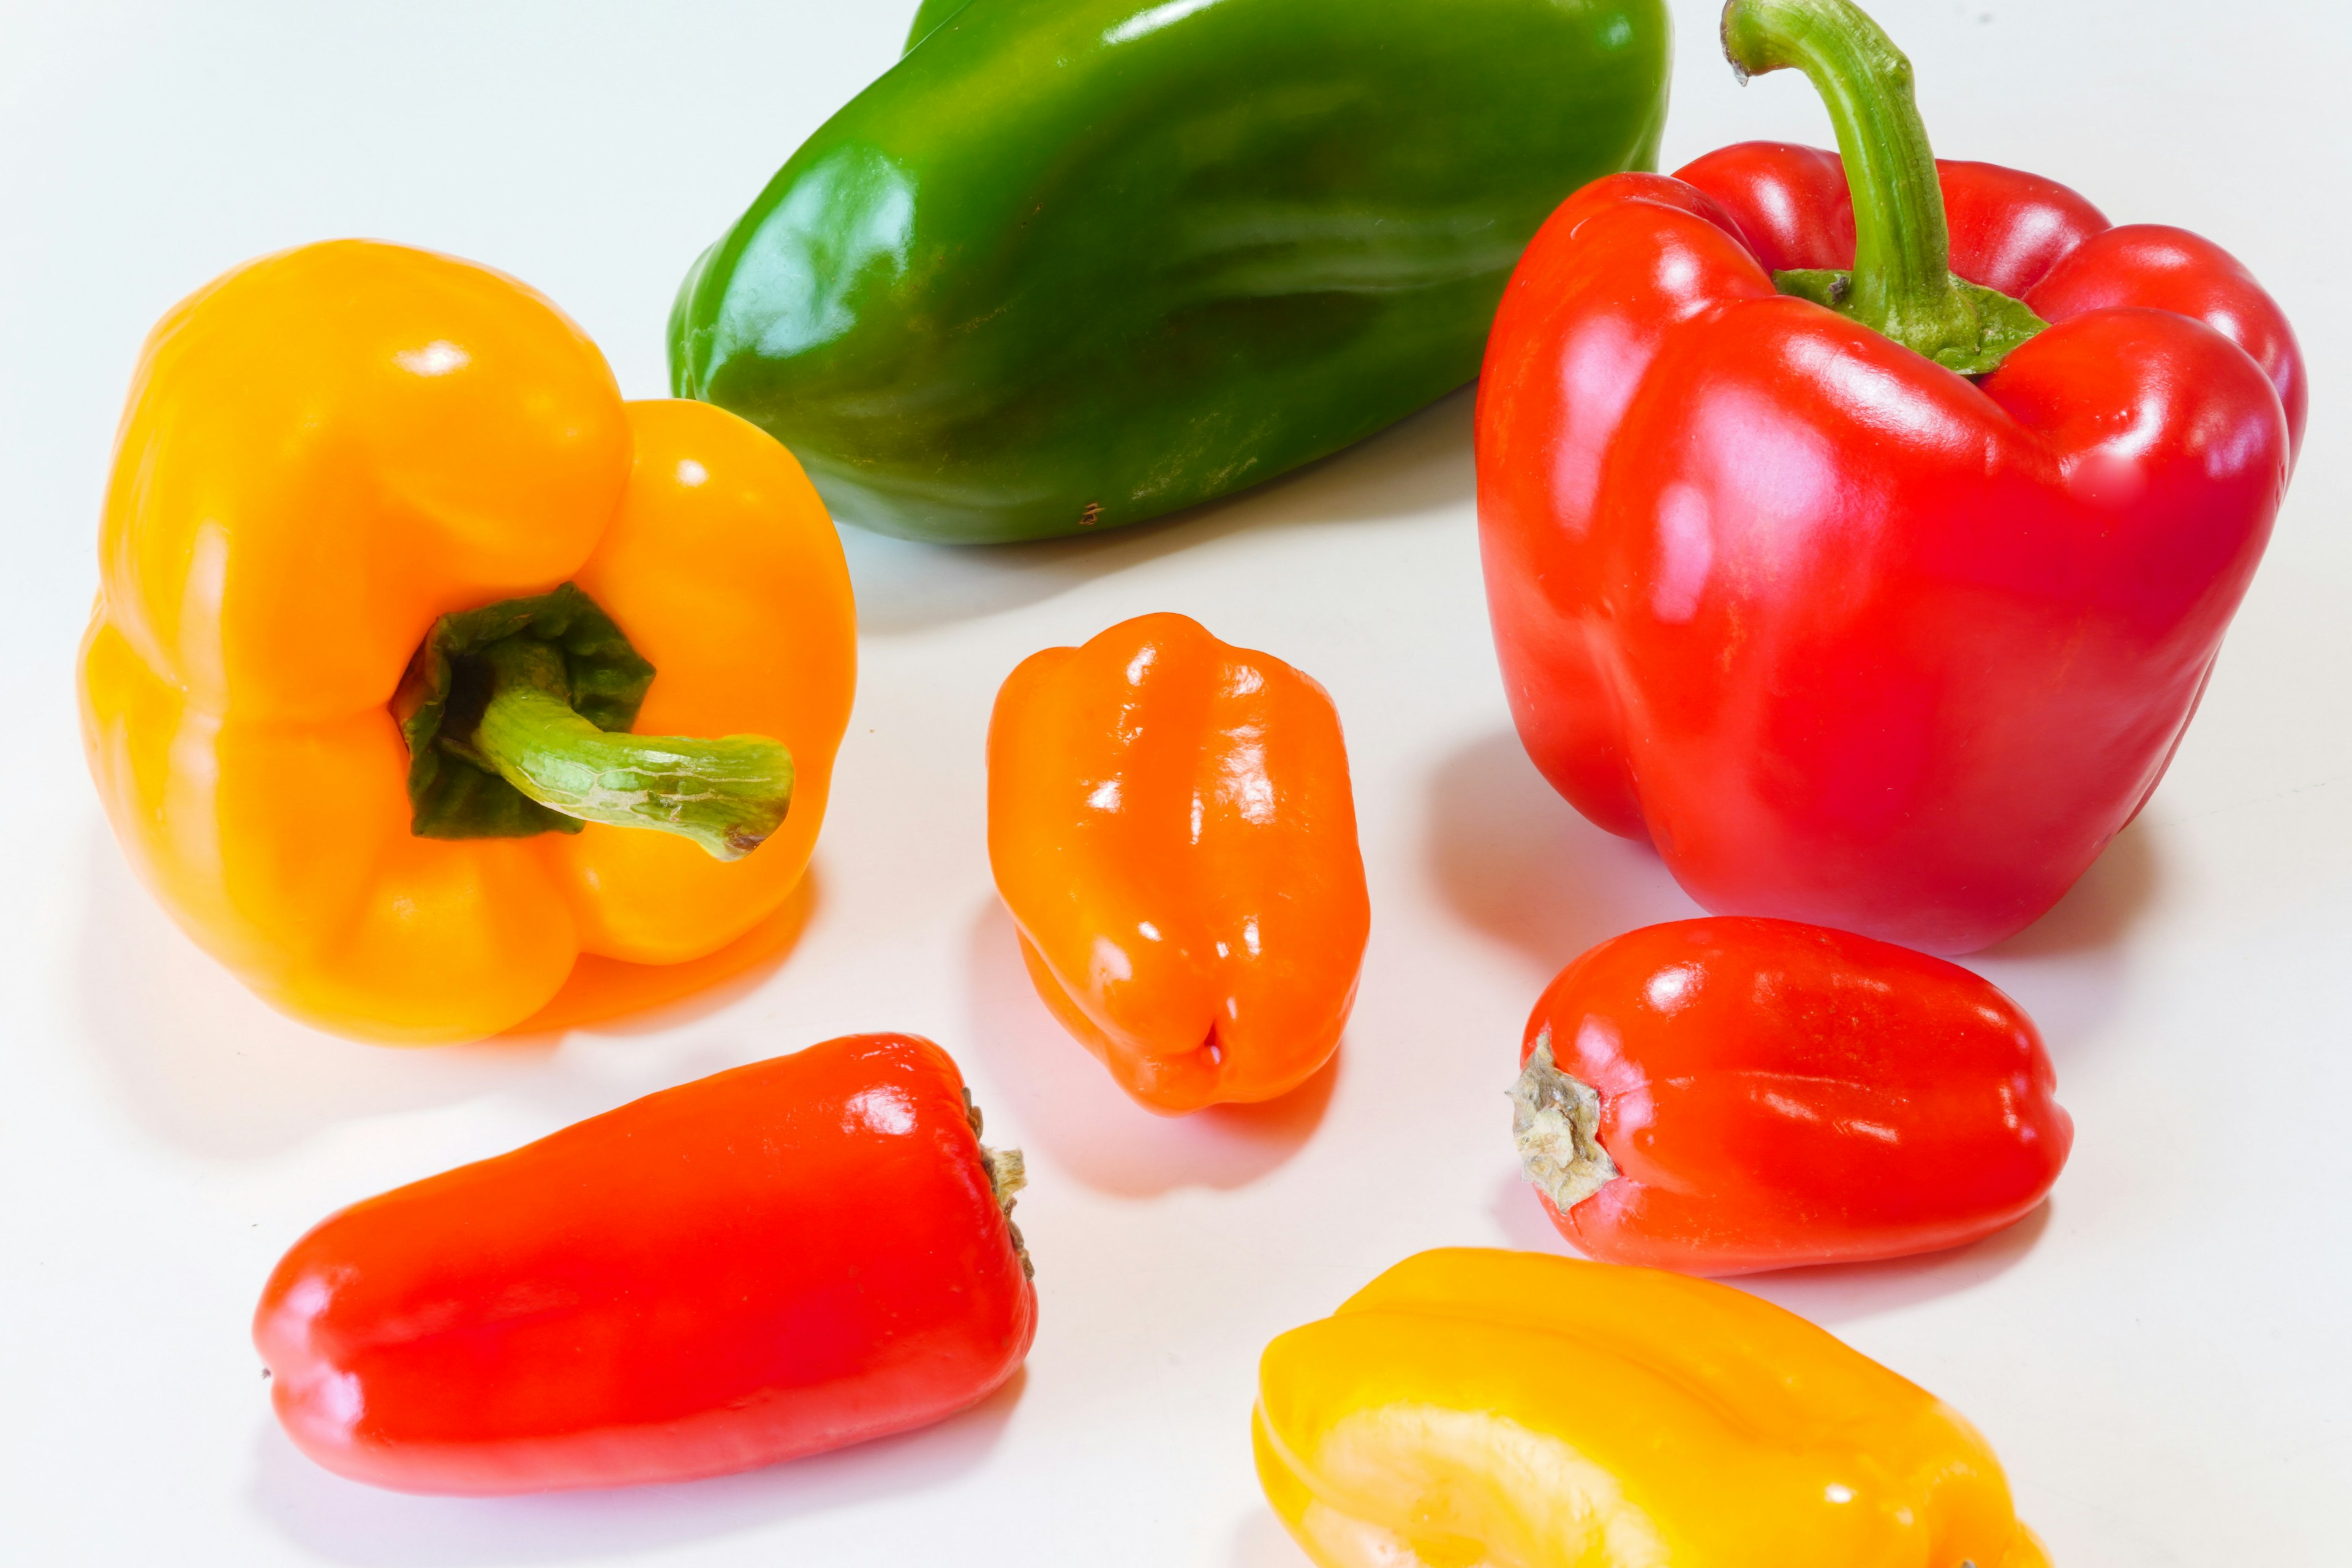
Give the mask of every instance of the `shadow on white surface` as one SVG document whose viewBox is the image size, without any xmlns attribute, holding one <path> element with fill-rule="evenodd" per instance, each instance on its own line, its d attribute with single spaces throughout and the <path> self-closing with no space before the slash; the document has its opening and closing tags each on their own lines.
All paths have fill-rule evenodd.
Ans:
<svg viewBox="0 0 2352 1568">
<path fill-rule="evenodd" d="M 410 1050 L 359 1044 L 310 1029 L 271 1010 L 180 932 L 133 877 L 110 836 L 100 826 L 90 838 L 88 912 L 79 941 L 75 982 L 84 1035 L 111 1086 L 142 1129 L 171 1146 L 205 1156 L 247 1159 L 281 1152 L 331 1121 L 446 1105 L 522 1083 L 543 1071 L 554 1049 L 551 1039 Z"/>
<path fill-rule="evenodd" d="M 758 991 L 789 962 L 824 901 L 824 879 L 820 863 L 813 861 L 780 908 L 739 942 L 710 955 L 674 966 L 637 965 L 589 958 L 583 963 L 601 965 L 593 996 L 580 996 L 581 970 L 541 1018 L 556 1009 L 579 1016 L 541 1027 L 520 1026 L 499 1038 L 498 1045 L 557 1045 L 572 1033 L 620 1038 L 659 1036 L 730 1006 Z"/>
<path fill-rule="evenodd" d="M 1439 765 L 1429 788 L 1427 844 L 1433 880 L 1456 912 L 1475 928 L 1527 953 L 1546 979 L 1592 945 L 1643 925 L 1702 916 L 1706 912 L 1680 889 L 1651 847 L 1618 837 L 1588 823 L 1554 792 L 1527 758 L 1515 734 L 1507 729 L 1461 748 Z M 2021 934 L 1964 962 L 2011 993 L 2034 1018 L 2061 1067 L 2080 1043 L 2095 1037 L 2124 995 L 2126 937 L 2161 894 L 2162 879 L 2155 830 L 2142 823 L 2126 829 L 2050 912 Z"/>
<path fill-rule="evenodd" d="M 2161 890 L 2161 876 L 2154 830 L 2137 822 L 2126 827 L 2050 910 L 2024 931 L 1987 951 L 1986 958 L 2044 959 L 2115 946 L 2156 901 Z"/>
<path fill-rule="evenodd" d="M 2011 1226 L 1967 1247 L 1877 1262 L 1784 1269 L 1738 1277 L 1732 1282 L 1825 1327 L 1860 1321 L 1927 1300 L 1966 1292 L 1990 1280 L 2020 1263 L 2040 1242 L 2049 1228 L 2052 1204 L 2047 1200 Z M 1554 1227 L 1533 1191 L 1514 1166 L 1497 1185 L 1489 1210 L 1507 1243 L 1514 1248 L 1581 1256 Z"/>
<path fill-rule="evenodd" d="M 1030 1157 L 1043 1156 L 1088 1187 L 1117 1196 L 1144 1197 L 1190 1186 L 1228 1189 L 1246 1184 L 1283 1163 L 1301 1148 L 1323 1119 L 1348 1050 L 1344 1041 L 1332 1061 L 1288 1096 L 1257 1105 L 1218 1106 L 1183 1117 L 1160 1117 L 1131 1101 L 1092 1055 L 1061 1028 L 1035 994 L 1020 955 L 1016 931 L 1002 904 L 991 897 L 972 922 L 969 966 L 975 1049 L 988 1056 L 997 1082 L 1010 1086 Z"/>
<path fill-rule="evenodd" d="M 1100 535 L 995 546 L 930 545 L 843 527 L 863 632 L 890 634 L 992 615 L 1057 596 L 1084 584 L 1241 531 L 1330 524 L 1356 525 L 1468 504 L 1475 489 L 1471 441 L 1475 387 L 1465 387 L 1358 446 L 1232 498 Z"/>
<path fill-rule="evenodd" d="M 2042 1241 L 2049 1228 L 2053 1204 L 2047 1200 L 2012 1226 L 1973 1244 L 1943 1251 L 1877 1262 L 1780 1270 L 1740 1277 L 1732 1282 L 1827 1328 L 1859 1321 L 1931 1300 L 1962 1294 L 1985 1284 L 2021 1263 Z"/>
<path fill-rule="evenodd" d="M 1489 1210 L 1507 1245 L 1517 1249 L 1556 1253 L 1572 1257 L 1581 1256 L 1558 1231 L 1515 1161 L 1496 1184 Z"/>
<path fill-rule="evenodd" d="M 568 1031 L 505 1037 L 472 1045 L 409 1048 L 357 1043 L 311 1028 L 274 1012 L 181 932 L 137 881 L 102 826 L 91 833 L 87 922 L 79 937 L 75 985 L 83 1036 L 102 1077 L 142 1130 L 174 1149 L 205 1157 L 248 1161 L 277 1154 L 332 1126 L 359 1120 L 456 1105 L 490 1095 L 511 1095 L 547 1110 L 560 1124 L 610 1109 L 632 1098 L 754 1059 L 720 1036 L 698 1030 L 677 1039 L 650 1039 L 730 1005 L 764 982 L 789 950 L 693 994 L 635 1014 Z M 612 1048 L 562 1049 L 573 1035 L 614 1037 Z"/>
<path fill-rule="evenodd" d="M 1653 848 L 1608 833 L 1584 820 L 1545 780 L 1529 762 L 1515 732 L 1505 729 L 1462 747 L 1439 764 L 1429 787 L 1427 844 L 1433 879 L 1456 912 L 1476 929 L 1527 953 L 1547 979 L 1570 961 L 1604 940 L 1642 926 L 1706 913 L 1679 889 Z"/>
<path fill-rule="evenodd" d="M 2034 1020 L 2060 1071 L 2059 1100 L 2065 1102 L 2065 1068 L 2108 1037 L 2105 1026 L 2129 995 L 2129 935 L 2159 900 L 2163 889 L 2159 831 L 2142 821 L 2126 828 L 2051 910 L 2026 931 L 1962 962 L 2011 994 Z"/>
<path fill-rule="evenodd" d="M 1313 1568 L 1312 1563 L 1269 1510 L 1260 1508 L 1247 1516 L 1234 1534 L 1229 1568 Z"/>
<path fill-rule="evenodd" d="M 830 1453 L 731 1476 L 672 1485 L 498 1499 L 423 1498 L 380 1490 L 331 1475 L 302 1457 L 272 1421 L 259 1433 L 250 1497 L 257 1509 L 289 1539 L 323 1560 L 369 1568 L 470 1568 L 474 1565 L 583 1562 L 621 1557 L 768 1527 L 822 1511 L 856 1507 L 952 1480 L 981 1464 L 1002 1437 L 1021 1394 L 1026 1373 L 1020 1373 L 982 1403 L 936 1426 Z"/>
</svg>

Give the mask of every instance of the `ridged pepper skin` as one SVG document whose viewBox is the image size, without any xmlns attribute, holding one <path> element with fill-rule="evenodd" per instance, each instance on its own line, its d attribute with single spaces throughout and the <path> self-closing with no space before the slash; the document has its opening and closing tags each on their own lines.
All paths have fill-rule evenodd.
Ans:
<svg viewBox="0 0 2352 1568">
<path fill-rule="evenodd" d="M 1341 728 L 1329 698 L 1316 681 L 1272 656 L 1226 645 L 1182 615 L 1154 614 L 1117 625 L 1079 647 L 1047 648 L 1024 660 L 1000 689 L 987 740 L 989 849 L 997 886 L 1018 930 L 1031 980 L 1055 1016 L 1141 1105 L 1165 1114 L 1276 1097 L 1301 1084 L 1334 1053 L 1352 1003 L 1369 929 L 1369 907 Z"/>
<path fill-rule="evenodd" d="M 2241 347 L 2272 383 L 2283 405 L 2292 454 L 2300 448 L 2308 412 L 2308 374 L 2296 339 L 2280 307 L 2242 264 L 2216 244 L 2179 227 L 2155 224 L 2114 225 L 2082 195 L 2045 176 L 1990 163 L 1938 159 L 1936 165 L 1949 224 L 1954 271 L 2025 301 L 2053 322 L 2108 307 L 2158 310 L 2202 322 Z M 1730 223 L 1759 264 L 1772 272 L 1851 266 L 1855 244 L 1853 196 L 1843 160 L 1835 151 L 1758 141 L 1718 149 L 1677 170 L 1672 179 L 1702 193 Z"/>
<path fill-rule="evenodd" d="M 583 952 L 643 964 L 677 963 L 719 949 L 776 910 L 803 874 L 816 836 L 855 683 L 855 612 L 837 532 L 793 457 L 756 427 L 704 404 L 624 401 L 597 348 L 541 296 L 490 268 L 394 245 L 336 241 L 270 256 L 236 269 L 173 309 L 147 341 L 119 437 L 100 541 L 100 591 L 81 659 L 82 714 L 89 766 L 131 864 L 184 931 L 276 1008 L 336 1033 L 407 1044 L 474 1039 L 516 1025 L 557 996 Z M 405 785 L 411 762 L 393 705 L 436 618 L 569 584 L 600 604 L 656 671 L 635 723 L 642 733 L 719 736 L 754 731 L 788 747 L 796 773 L 789 816 L 756 852 L 724 864 L 683 837 L 594 823 L 577 833 L 464 840 L 417 837 Z"/>
<path fill-rule="evenodd" d="M 1888 1258 L 1963 1245 L 2009 1226 L 2044 1200 L 2072 1149 L 2073 1121 L 2053 1098 L 2055 1074 L 2035 1026 L 2013 1001 L 1976 974 L 1942 960 L 1844 932 L 1770 919 L 1713 918 L 1647 927 L 1603 942 L 1563 968 L 1536 1005 L 1526 1030 L 1514 1127 L 1524 1165 L 1559 1232 L 1591 1258 L 1708 1275 Z"/>
<path fill-rule="evenodd" d="M 1020 1156 L 984 1152 L 959 1070 L 937 1045 L 912 1036 L 846 1037 L 646 1097 L 517 1150 L 365 1200 L 334 1215 L 295 1243 L 268 1280 L 254 1325 L 280 1424 L 310 1459 L 352 1479 L 406 1492 L 487 1495 L 680 1480 L 750 1468 L 929 1424 L 977 1402 L 1012 1377 L 1032 1343 L 1037 1309 L 1019 1235 L 1007 1218 Z"/>
<path fill-rule="evenodd" d="M 1517 730 L 1538 768 L 1582 814 L 1612 832 L 1653 842 L 1681 885 L 1708 910 L 1812 921 L 1948 955 L 1985 948 L 2038 919 L 2078 879 L 2153 792 L 2187 726 L 2273 525 L 2306 404 L 2303 362 L 2280 309 L 2220 247 L 2174 228 L 2110 226 L 2080 195 L 2009 168 L 1928 160 L 1952 273 L 2010 296 L 2049 323 L 1986 374 L 1965 376 L 1850 317 L 1775 289 L 1797 269 L 1856 267 L 1853 160 L 1806 148 L 1751 143 L 1707 155 L 1669 178 L 1628 173 L 1594 183 L 1566 203 L 1529 247 L 1501 306 L 1478 396 L 1478 507 L 1491 621 Z"/>
<path fill-rule="evenodd" d="M 1259 1477 L 1276 1514 L 1321 1568 L 1456 1568 L 1475 1563 L 1560 1568 L 2048 1568 L 2049 1557 L 2015 1515 L 2001 1467 L 1980 1436 L 1943 1403 L 1796 1316 L 1732 1288 L 1664 1272 L 1496 1249 L 1446 1249 L 1416 1255 L 1381 1276 L 1331 1316 L 1276 1338 L 1263 1354 L 1254 1431 Z"/>
<path fill-rule="evenodd" d="M 905 58 L 815 132 L 683 282 L 669 334 L 674 391 L 742 413 L 793 447 L 839 518 L 883 532 L 956 543 L 1023 540 L 1116 527 L 1226 494 L 1356 442 L 1474 377 L 1497 298 L 1521 248 L 1560 199 L 1599 174 L 1651 165 L 1665 107 L 1669 29 L 1663 0 L 975 0 L 924 6 Z"/>
</svg>

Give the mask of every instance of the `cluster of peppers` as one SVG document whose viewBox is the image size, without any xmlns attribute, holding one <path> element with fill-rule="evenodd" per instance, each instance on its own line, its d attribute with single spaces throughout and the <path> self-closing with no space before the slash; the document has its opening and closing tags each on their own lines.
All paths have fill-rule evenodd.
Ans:
<svg viewBox="0 0 2352 1568">
<path fill-rule="evenodd" d="M 1362 437 L 1477 372 L 1479 512 L 1490 605 L 1513 713 L 1536 764 L 1592 821 L 1650 842 L 1712 917 L 1629 932 L 1570 963 L 1536 1005 L 1511 1096 L 1521 1164 L 1559 1231 L 1592 1260 L 1463 1249 L 1415 1257 L 1265 1352 L 1254 1436 L 1268 1499 L 1322 1564 L 2045 1563 L 1983 1441 L 1942 1404 L 1782 1310 L 1696 1276 L 1895 1257 L 1977 1240 L 2042 1202 L 2073 1139 L 2039 1034 L 2012 1001 L 1952 963 L 2047 910 L 2146 801 L 2185 729 L 2281 500 L 2305 417 L 2301 360 L 2278 307 L 2217 247 L 2173 228 L 2110 226 L 2081 196 L 2037 175 L 1932 158 L 1900 53 L 1848 0 L 1730 0 L 1722 36 L 1736 70 L 1804 69 L 1831 108 L 1841 152 L 1754 143 L 1654 176 L 1666 35 L 1657 3 L 928 0 L 899 64 L 820 132 L 688 278 L 671 323 L 677 401 L 624 402 L 597 349 L 545 299 L 486 268 L 386 244 L 320 244 L 246 265 L 182 303 L 150 338 L 121 434 L 81 679 L 90 766 L 132 863 L 187 931 L 275 1006 L 329 1029 L 408 1044 L 474 1038 L 560 1015 L 612 967 L 707 963 L 774 919 L 810 857 L 854 686 L 856 616 L 833 516 L 933 539 L 987 541 L 1116 526 L 1248 485 Z M 1029 1350 L 1037 1302 L 1013 1206 L 1021 1158 L 989 1150 L 954 1062 L 925 1039 L 865 1035 L 718 1075 L 339 1212 L 295 1244 L 268 1284 L 255 1325 L 286 1431 L 323 1466 L 396 1489 L 479 1494 L 677 1479 L 770 1463 L 938 1420 L 1003 1384 Z M 1339 1047 L 1370 919 L 1339 716 L 1311 677 L 1171 613 L 1032 656 L 1003 684 L 988 734 L 988 850 L 1040 998 L 1140 1105 L 1168 1115 L 1293 1090 Z"/>
</svg>

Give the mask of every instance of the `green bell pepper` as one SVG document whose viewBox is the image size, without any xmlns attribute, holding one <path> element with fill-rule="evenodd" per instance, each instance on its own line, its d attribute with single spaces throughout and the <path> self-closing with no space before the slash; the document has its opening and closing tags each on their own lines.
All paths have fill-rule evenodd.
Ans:
<svg viewBox="0 0 2352 1568">
<path fill-rule="evenodd" d="M 902 51 L 910 50 L 940 26 L 969 4 L 971 0 L 921 0 Z"/>
<path fill-rule="evenodd" d="M 684 281 L 669 328 L 674 389 L 748 416 L 792 447 L 838 518 L 887 533 L 943 542 L 1010 542 L 1130 523 L 1250 486 L 1358 441 L 1474 377 L 1503 286 L 1528 240 L 1564 196 L 1601 174 L 1653 164 L 1665 106 L 1670 31 L 1663 0 L 926 0 L 901 60 L 814 134 Z"/>
</svg>

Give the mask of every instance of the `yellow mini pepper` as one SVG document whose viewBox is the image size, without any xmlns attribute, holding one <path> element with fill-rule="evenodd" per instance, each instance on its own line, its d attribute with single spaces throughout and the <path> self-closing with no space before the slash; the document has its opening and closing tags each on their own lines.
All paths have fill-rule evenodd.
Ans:
<svg viewBox="0 0 2352 1568">
<path fill-rule="evenodd" d="M 399 246 L 337 241 L 268 257 L 236 269 L 173 309 L 148 339 L 120 435 L 101 535 L 101 587 L 80 667 L 85 740 L 93 774 L 130 860 L 185 931 L 277 1007 L 320 1026 L 363 1037 L 424 1043 L 478 1037 L 514 1026 L 558 996 L 582 954 L 664 965 L 710 954 L 777 910 L 808 861 L 854 688 L 855 622 L 845 563 L 826 512 L 791 454 L 754 426 L 702 403 L 624 403 L 602 353 L 544 298 L 491 269 Z"/>
<path fill-rule="evenodd" d="M 1423 1253 L 1389 1270 L 1325 1319 L 1280 1336 L 1265 1352 L 1255 1427 L 1257 1467 L 1270 1502 L 1310 1557 L 1329 1568 L 2049 1568 L 2043 1548 L 2016 1519 L 2002 1469 L 1979 1435 L 1943 1403 L 1796 1316 L 1730 1287 L 1654 1270 L 1501 1250 L 1450 1249 Z"/>
</svg>

